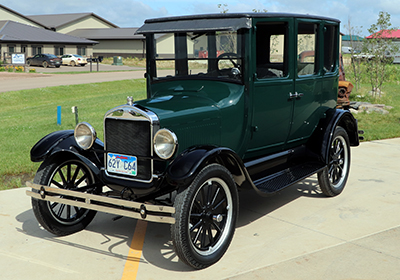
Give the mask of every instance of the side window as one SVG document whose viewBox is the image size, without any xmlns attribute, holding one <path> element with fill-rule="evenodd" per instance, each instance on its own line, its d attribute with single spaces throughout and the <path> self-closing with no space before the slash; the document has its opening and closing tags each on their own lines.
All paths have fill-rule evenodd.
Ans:
<svg viewBox="0 0 400 280">
<path fill-rule="evenodd" d="M 336 62 L 337 45 L 338 30 L 337 26 L 333 25 L 325 25 L 324 32 L 324 71 L 327 72 L 333 72 L 335 71 L 337 67 Z"/>
<path fill-rule="evenodd" d="M 299 23 L 298 27 L 297 46 L 298 61 L 297 66 L 298 76 L 309 75 L 315 74 L 317 70 L 317 52 L 316 50 L 318 25 L 309 23 Z"/>
<path fill-rule="evenodd" d="M 284 47 L 287 43 L 288 24 L 285 22 L 269 22 L 267 23 L 258 23 L 256 26 L 256 73 L 258 79 L 267 79 L 287 76 L 288 74 L 287 48 Z"/>
</svg>

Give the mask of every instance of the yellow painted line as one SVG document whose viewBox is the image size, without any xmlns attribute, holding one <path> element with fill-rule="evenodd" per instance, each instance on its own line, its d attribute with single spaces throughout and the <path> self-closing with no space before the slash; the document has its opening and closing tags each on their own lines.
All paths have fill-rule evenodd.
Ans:
<svg viewBox="0 0 400 280">
<path fill-rule="evenodd" d="M 131 243 L 130 248 L 125 265 L 123 273 L 121 280 L 132 280 L 136 279 L 137 274 L 143 247 L 145 236 L 147 226 L 147 222 L 142 220 L 137 220 L 135 231 Z"/>
</svg>

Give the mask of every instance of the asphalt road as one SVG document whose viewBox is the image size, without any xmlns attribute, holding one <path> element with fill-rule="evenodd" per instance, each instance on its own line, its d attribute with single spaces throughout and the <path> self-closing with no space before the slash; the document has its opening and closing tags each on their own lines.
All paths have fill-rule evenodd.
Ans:
<svg viewBox="0 0 400 280">
<path fill-rule="evenodd" d="M 103 82 L 121 80 L 143 78 L 146 70 L 127 66 L 117 66 L 100 64 L 99 71 L 109 71 L 107 72 L 96 72 L 97 68 L 93 64 L 92 73 L 68 74 L 52 74 L 55 72 L 77 72 L 90 71 L 90 67 L 88 65 L 81 67 L 62 66 L 59 68 L 48 68 L 34 67 L 38 73 L 16 73 L 0 72 L 0 92 L 14 91 L 37 88 L 41 88 L 64 85 L 72 85 Z"/>
<path fill-rule="evenodd" d="M 334 279 L 400 279 L 400 195 L 399 180 L 400 138 L 362 143 L 359 147 L 352 148 L 351 173 L 346 187 L 342 194 L 333 198 L 325 198 L 318 190 L 317 178 L 313 177 L 291 187 L 272 197 L 262 198 L 251 191 L 241 192 L 239 219 L 231 246 L 220 262 L 205 270 L 193 271 L 179 261 L 172 249 L 168 225 L 142 222 L 127 218 L 112 221 L 113 215 L 99 213 L 87 229 L 70 236 L 56 237 L 42 229 L 38 224 L 31 209 L 30 198 L 25 195 L 26 188 L 0 191 L 0 279 L 28 279 L 33 280 L 58 279 L 100 279 L 104 280 L 129 279 L 280 279 Z"/>
</svg>

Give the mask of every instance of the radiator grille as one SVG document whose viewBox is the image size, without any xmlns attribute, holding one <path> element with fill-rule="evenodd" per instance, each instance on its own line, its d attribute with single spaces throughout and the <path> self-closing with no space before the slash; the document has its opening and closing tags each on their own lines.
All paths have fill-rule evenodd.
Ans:
<svg viewBox="0 0 400 280">
<path fill-rule="evenodd" d="M 147 121 L 136 121 L 120 119 L 105 119 L 105 143 L 107 151 L 126 155 L 137 156 L 137 167 L 138 169 L 137 176 L 128 178 L 143 180 L 150 180 L 152 176 L 152 161 L 149 159 L 143 159 L 142 157 L 151 157 L 151 124 Z M 125 177 L 119 174 L 116 176 Z"/>
</svg>

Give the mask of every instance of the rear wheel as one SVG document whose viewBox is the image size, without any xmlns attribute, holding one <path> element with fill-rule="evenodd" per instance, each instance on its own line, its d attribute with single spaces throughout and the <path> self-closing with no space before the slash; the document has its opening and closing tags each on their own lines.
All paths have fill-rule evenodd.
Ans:
<svg viewBox="0 0 400 280">
<path fill-rule="evenodd" d="M 336 127 L 332 140 L 333 139 L 329 147 L 328 160 L 329 162 L 327 168 L 322 171 L 318 173 L 318 179 L 320 187 L 323 193 L 328 196 L 336 196 L 342 192 L 346 184 L 349 175 L 350 161 L 350 152 L 349 139 L 346 131 L 341 127 Z"/>
<path fill-rule="evenodd" d="M 75 61 L 71 61 L 71 63 L 70 63 L 72 67 L 75 67 L 76 65 Z"/>
<path fill-rule="evenodd" d="M 196 177 L 190 186 L 182 192 L 177 195 L 174 205 L 176 209 L 175 217 L 177 222 L 171 226 L 171 233 L 175 251 L 181 260 L 187 264 L 197 269 L 205 268 L 217 262 L 225 253 L 233 237 L 237 217 L 238 207 L 238 195 L 236 185 L 229 171 L 223 166 L 217 164 L 213 164 L 204 168 Z"/>
<path fill-rule="evenodd" d="M 32 203 L 33 211 L 38 221 L 45 229 L 54 234 L 61 236 L 71 234 L 79 231 L 85 228 L 94 218 L 96 211 L 49 201 L 39 200 L 32 198 Z M 95 182 L 94 176 L 88 167 L 78 160 L 72 160 L 61 162 L 56 161 L 48 162 L 44 162 L 40 167 L 34 179 L 34 183 L 65 189 L 73 189 L 77 191 L 82 188 Z M 89 192 L 93 193 L 93 189 Z M 32 190 L 36 192 L 37 190 Z"/>
</svg>

